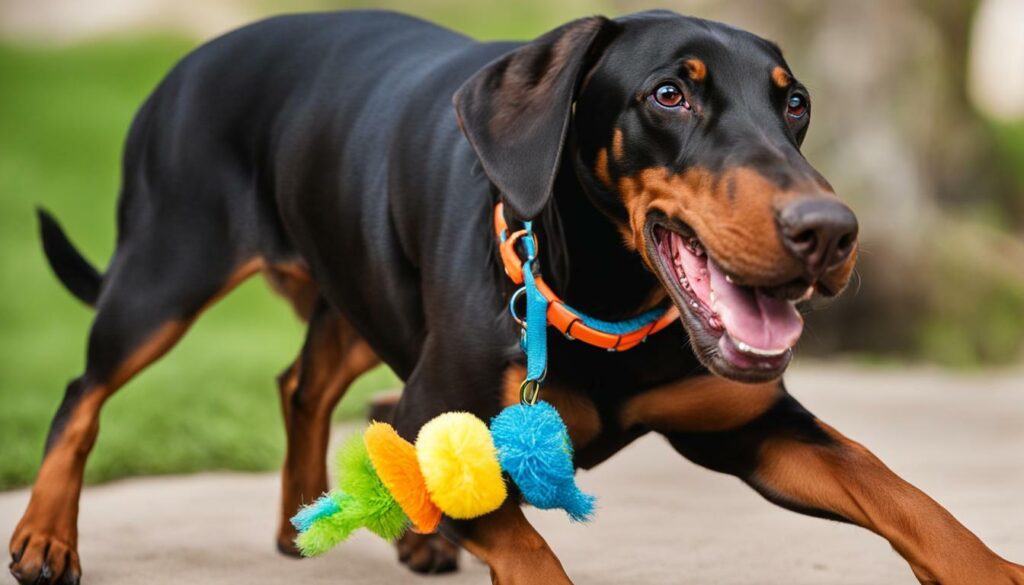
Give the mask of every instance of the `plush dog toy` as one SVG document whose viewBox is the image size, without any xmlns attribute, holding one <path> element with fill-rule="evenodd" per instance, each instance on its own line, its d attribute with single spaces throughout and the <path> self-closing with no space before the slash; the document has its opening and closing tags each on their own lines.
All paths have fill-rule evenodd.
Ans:
<svg viewBox="0 0 1024 585">
<path fill-rule="evenodd" d="M 353 436 L 338 452 L 339 487 L 302 509 L 290 520 L 299 532 L 296 543 L 303 556 L 319 555 L 349 537 L 356 529 L 365 528 L 387 540 L 394 540 L 410 527 L 421 533 L 435 532 L 443 514 L 456 519 L 475 518 L 496 510 L 508 496 L 503 471 L 515 484 L 525 501 L 541 509 L 563 508 L 574 521 L 587 521 L 593 513 L 595 498 L 580 491 L 575 482 L 572 445 L 565 424 L 555 408 L 544 401 L 507 407 L 492 420 L 490 429 L 476 416 L 463 412 L 446 412 L 423 425 L 414 445 L 401 438 L 389 424 L 373 422 L 362 435 Z"/>
</svg>

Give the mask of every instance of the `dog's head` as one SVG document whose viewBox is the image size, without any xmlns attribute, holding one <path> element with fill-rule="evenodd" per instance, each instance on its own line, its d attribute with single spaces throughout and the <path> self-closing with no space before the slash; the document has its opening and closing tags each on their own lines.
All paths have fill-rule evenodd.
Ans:
<svg viewBox="0 0 1024 585">
<path fill-rule="evenodd" d="M 589 199 L 619 227 L 625 241 L 656 275 L 679 310 L 697 356 L 715 373 L 735 380 L 754 381 L 778 377 L 788 364 L 803 324 L 794 304 L 815 294 L 834 296 L 844 289 L 853 271 L 857 244 L 857 218 L 837 199 L 830 185 L 803 157 L 799 148 L 810 124 L 811 100 L 807 89 L 796 79 L 774 43 L 722 24 L 655 11 L 612 20 L 596 17 L 573 21 L 508 54 L 474 75 L 454 97 L 460 123 L 510 210 L 521 219 L 536 217 L 550 200 L 553 182 L 563 159 L 570 161 Z"/>
</svg>

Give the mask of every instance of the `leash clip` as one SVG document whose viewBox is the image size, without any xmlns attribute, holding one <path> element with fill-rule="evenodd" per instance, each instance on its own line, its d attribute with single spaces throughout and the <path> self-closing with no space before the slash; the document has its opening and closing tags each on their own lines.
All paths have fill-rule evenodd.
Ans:
<svg viewBox="0 0 1024 585">
<path fill-rule="evenodd" d="M 524 333 L 527 327 L 526 320 L 518 315 L 516 311 L 516 304 L 520 297 L 526 293 L 526 286 L 522 286 L 516 290 L 511 297 L 509 303 L 509 311 L 513 319 Z"/>
<path fill-rule="evenodd" d="M 537 402 L 539 395 L 541 383 L 539 380 L 527 379 L 522 382 L 520 389 L 520 402 L 525 405 L 533 406 Z"/>
<path fill-rule="evenodd" d="M 525 266 L 534 260 L 539 244 L 536 234 L 526 229 L 522 229 L 505 236 L 503 232 L 499 245 L 499 254 L 501 258 L 505 274 L 516 284 L 523 284 L 524 280 L 523 271 Z M 526 252 L 524 261 L 517 248 L 517 243 L 523 243 L 522 248 Z M 529 236 L 525 241 L 523 236 Z"/>
</svg>

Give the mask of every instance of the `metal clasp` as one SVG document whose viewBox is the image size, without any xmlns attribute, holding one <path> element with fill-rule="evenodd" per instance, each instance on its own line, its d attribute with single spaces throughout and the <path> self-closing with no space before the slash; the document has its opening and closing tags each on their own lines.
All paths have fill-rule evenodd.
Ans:
<svg viewBox="0 0 1024 585">
<path fill-rule="evenodd" d="M 526 293 L 526 287 L 522 286 L 514 292 L 509 301 L 509 310 L 512 317 L 522 330 L 525 331 L 527 326 L 526 321 L 517 314 L 515 305 L 521 296 Z"/>
<path fill-rule="evenodd" d="M 525 379 L 520 386 L 520 402 L 525 405 L 535 405 L 538 399 L 541 384 L 539 380 Z"/>
</svg>

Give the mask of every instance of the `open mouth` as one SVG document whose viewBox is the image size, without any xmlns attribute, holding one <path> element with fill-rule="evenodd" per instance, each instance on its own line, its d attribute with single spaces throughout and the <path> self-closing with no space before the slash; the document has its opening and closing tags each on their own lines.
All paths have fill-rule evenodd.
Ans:
<svg viewBox="0 0 1024 585">
<path fill-rule="evenodd" d="M 717 374 L 738 380 L 757 381 L 774 378 L 781 374 L 792 358 L 792 349 L 802 333 L 803 320 L 796 307 L 797 299 L 789 299 L 770 288 L 739 285 L 710 257 L 700 240 L 686 226 L 668 221 L 648 220 L 648 252 L 668 290 L 681 311 L 695 349 L 704 363 Z"/>
</svg>

